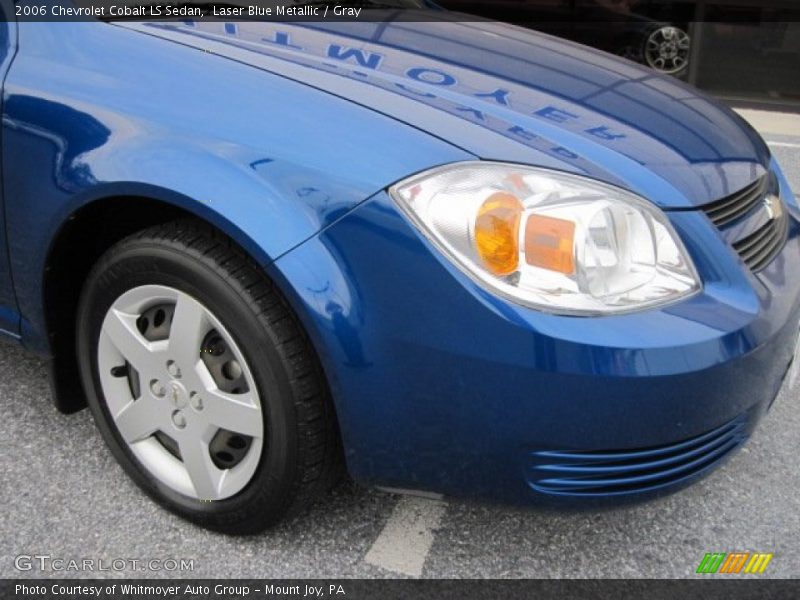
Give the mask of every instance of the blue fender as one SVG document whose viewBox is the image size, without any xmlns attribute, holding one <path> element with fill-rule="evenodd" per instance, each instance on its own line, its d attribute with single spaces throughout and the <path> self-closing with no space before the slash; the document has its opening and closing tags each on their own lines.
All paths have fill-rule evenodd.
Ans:
<svg viewBox="0 0 800 600">
<path fill-rule="evenodd" d="M 327 93 L 233 61 L 105 23 L 19 23 L 20 52 L 7 77 L 3 113 L 3 169 L 11 268 L 29 347 L 47 352 L 41 286 L 49 252 L 63 224 L 85 206 L 113 197 L 148 198 L 174 205 L 213 224 L 236 240 L 263 266 L 306 240 L 381 189 L 410 174 L 440 164 L 473 158 L 470 154 L 398 121 Z M 159 64 L 159 69 L 144 69 L 141 64 Z"/>
</svg>

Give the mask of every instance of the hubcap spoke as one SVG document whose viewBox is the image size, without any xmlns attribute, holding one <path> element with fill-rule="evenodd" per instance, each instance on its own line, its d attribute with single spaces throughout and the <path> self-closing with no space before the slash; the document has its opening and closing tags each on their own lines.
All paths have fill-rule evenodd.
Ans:
<svg viewBox="0 0 800 600">
<path fill-rule="evenodd" d="M 120 411 L 113 418 L 120 433 L 125 441 L 130 444 L 140 441 L 152 435 L 160 428 L 157 421 L 158 407 L 151 399 L 149 395 L 145 394 L 138 400 L 132 400 Z"/>
<path fill-rule="evenodd" d="M 209 454 L 208 445 L 200 439 L 186 436 L 179 444 L 182 459 L 198 498 L 204 500 L 213 500 L 218 499 L 221 486 L 225 473 L 214 465 Z"/>
<path fill-rule="evenodd" d="M 161 361 L 161 357 L 167 345 L 163 342 L 149 342 L 143 338 L 136 328 L 136 316 L 127 314 L 112 308 L 108 313 L 103 324 L 103 331 L 110 339 L 112 343 L 128 362 L 132 364 L 138 372 L 158 372 Z"/>
<path fill-rule="evenodd" d="M 199 360 L 201 346 L 203 339 L 209 328 L 206 312 L 201 304 L 186 294 L 180 293 L 177 300 L 171 327 L 169 341 L 169 350 L 170 356 L 180 363 L 187 371 L 194 370 Z"/>
<path fill-rule="evenodd" d="M 255 403 L 251 394 L 230 394 L 217 389 L 213 389 L 203 392 L 203 413 L 209 424 L 222 429 L 252 437 L 261 437 L 262 431 L 261 411 Z"/>
</svg>

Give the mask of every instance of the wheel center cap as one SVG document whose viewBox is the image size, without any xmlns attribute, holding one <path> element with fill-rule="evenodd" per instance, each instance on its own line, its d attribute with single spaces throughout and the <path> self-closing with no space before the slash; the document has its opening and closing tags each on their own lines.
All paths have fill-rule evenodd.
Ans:
<svg viewBox="0 0 800 600">
<path fill-rule="evenodd" d="M 169 394 L 170 401 L 178 410 L 186 407 L 188 403 L 188 395 L 183 387 L 180 383 L 174 381 L 170 383 Z"/>
</svg>

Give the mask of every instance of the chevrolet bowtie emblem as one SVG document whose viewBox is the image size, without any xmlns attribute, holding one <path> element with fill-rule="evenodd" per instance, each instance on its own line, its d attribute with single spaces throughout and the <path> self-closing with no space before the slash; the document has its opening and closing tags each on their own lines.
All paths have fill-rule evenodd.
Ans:
<svg viewBox="0 0 800 600">
<path fill-rule="evenodd" d="M 783 215 L 783 206 L 779 197 L 774 195 L 768 195 L 764 201 L 764 205 L 770 220 L 775 220 L 780 219 Z"/>
</svg>

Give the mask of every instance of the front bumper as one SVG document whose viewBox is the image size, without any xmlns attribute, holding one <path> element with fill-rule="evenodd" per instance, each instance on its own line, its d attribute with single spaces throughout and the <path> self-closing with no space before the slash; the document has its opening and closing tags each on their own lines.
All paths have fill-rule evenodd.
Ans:
<svg viewBox="0 0 800 600">
<path fill-rule="evenodd" d="M 358 481 L 387 487 L 493 498 L 514 502 L 581 502 L 626 496 L 641 497 L 677 488 L 715 467 L 746 439 L 777 394 L 794 354 L 800 316 L 800 230 L 797 207 L 792 200 L 789 238 L 781 254 L 759 276 L 752 275 L 699 210 L 669 214 L 684 239 L 705 283 L 703 293 L 663 309 L 603 318 L 578 318 L 543 314 L 494 297 L 476 285 L 437 253 L 397 211 L 383 192 L 275 263 L 280 277 L 318 349 L 333 392 L 350 472 Z M 597 486 L 574 482 L 592 477 L 603 479 Z"/>
</svg>

